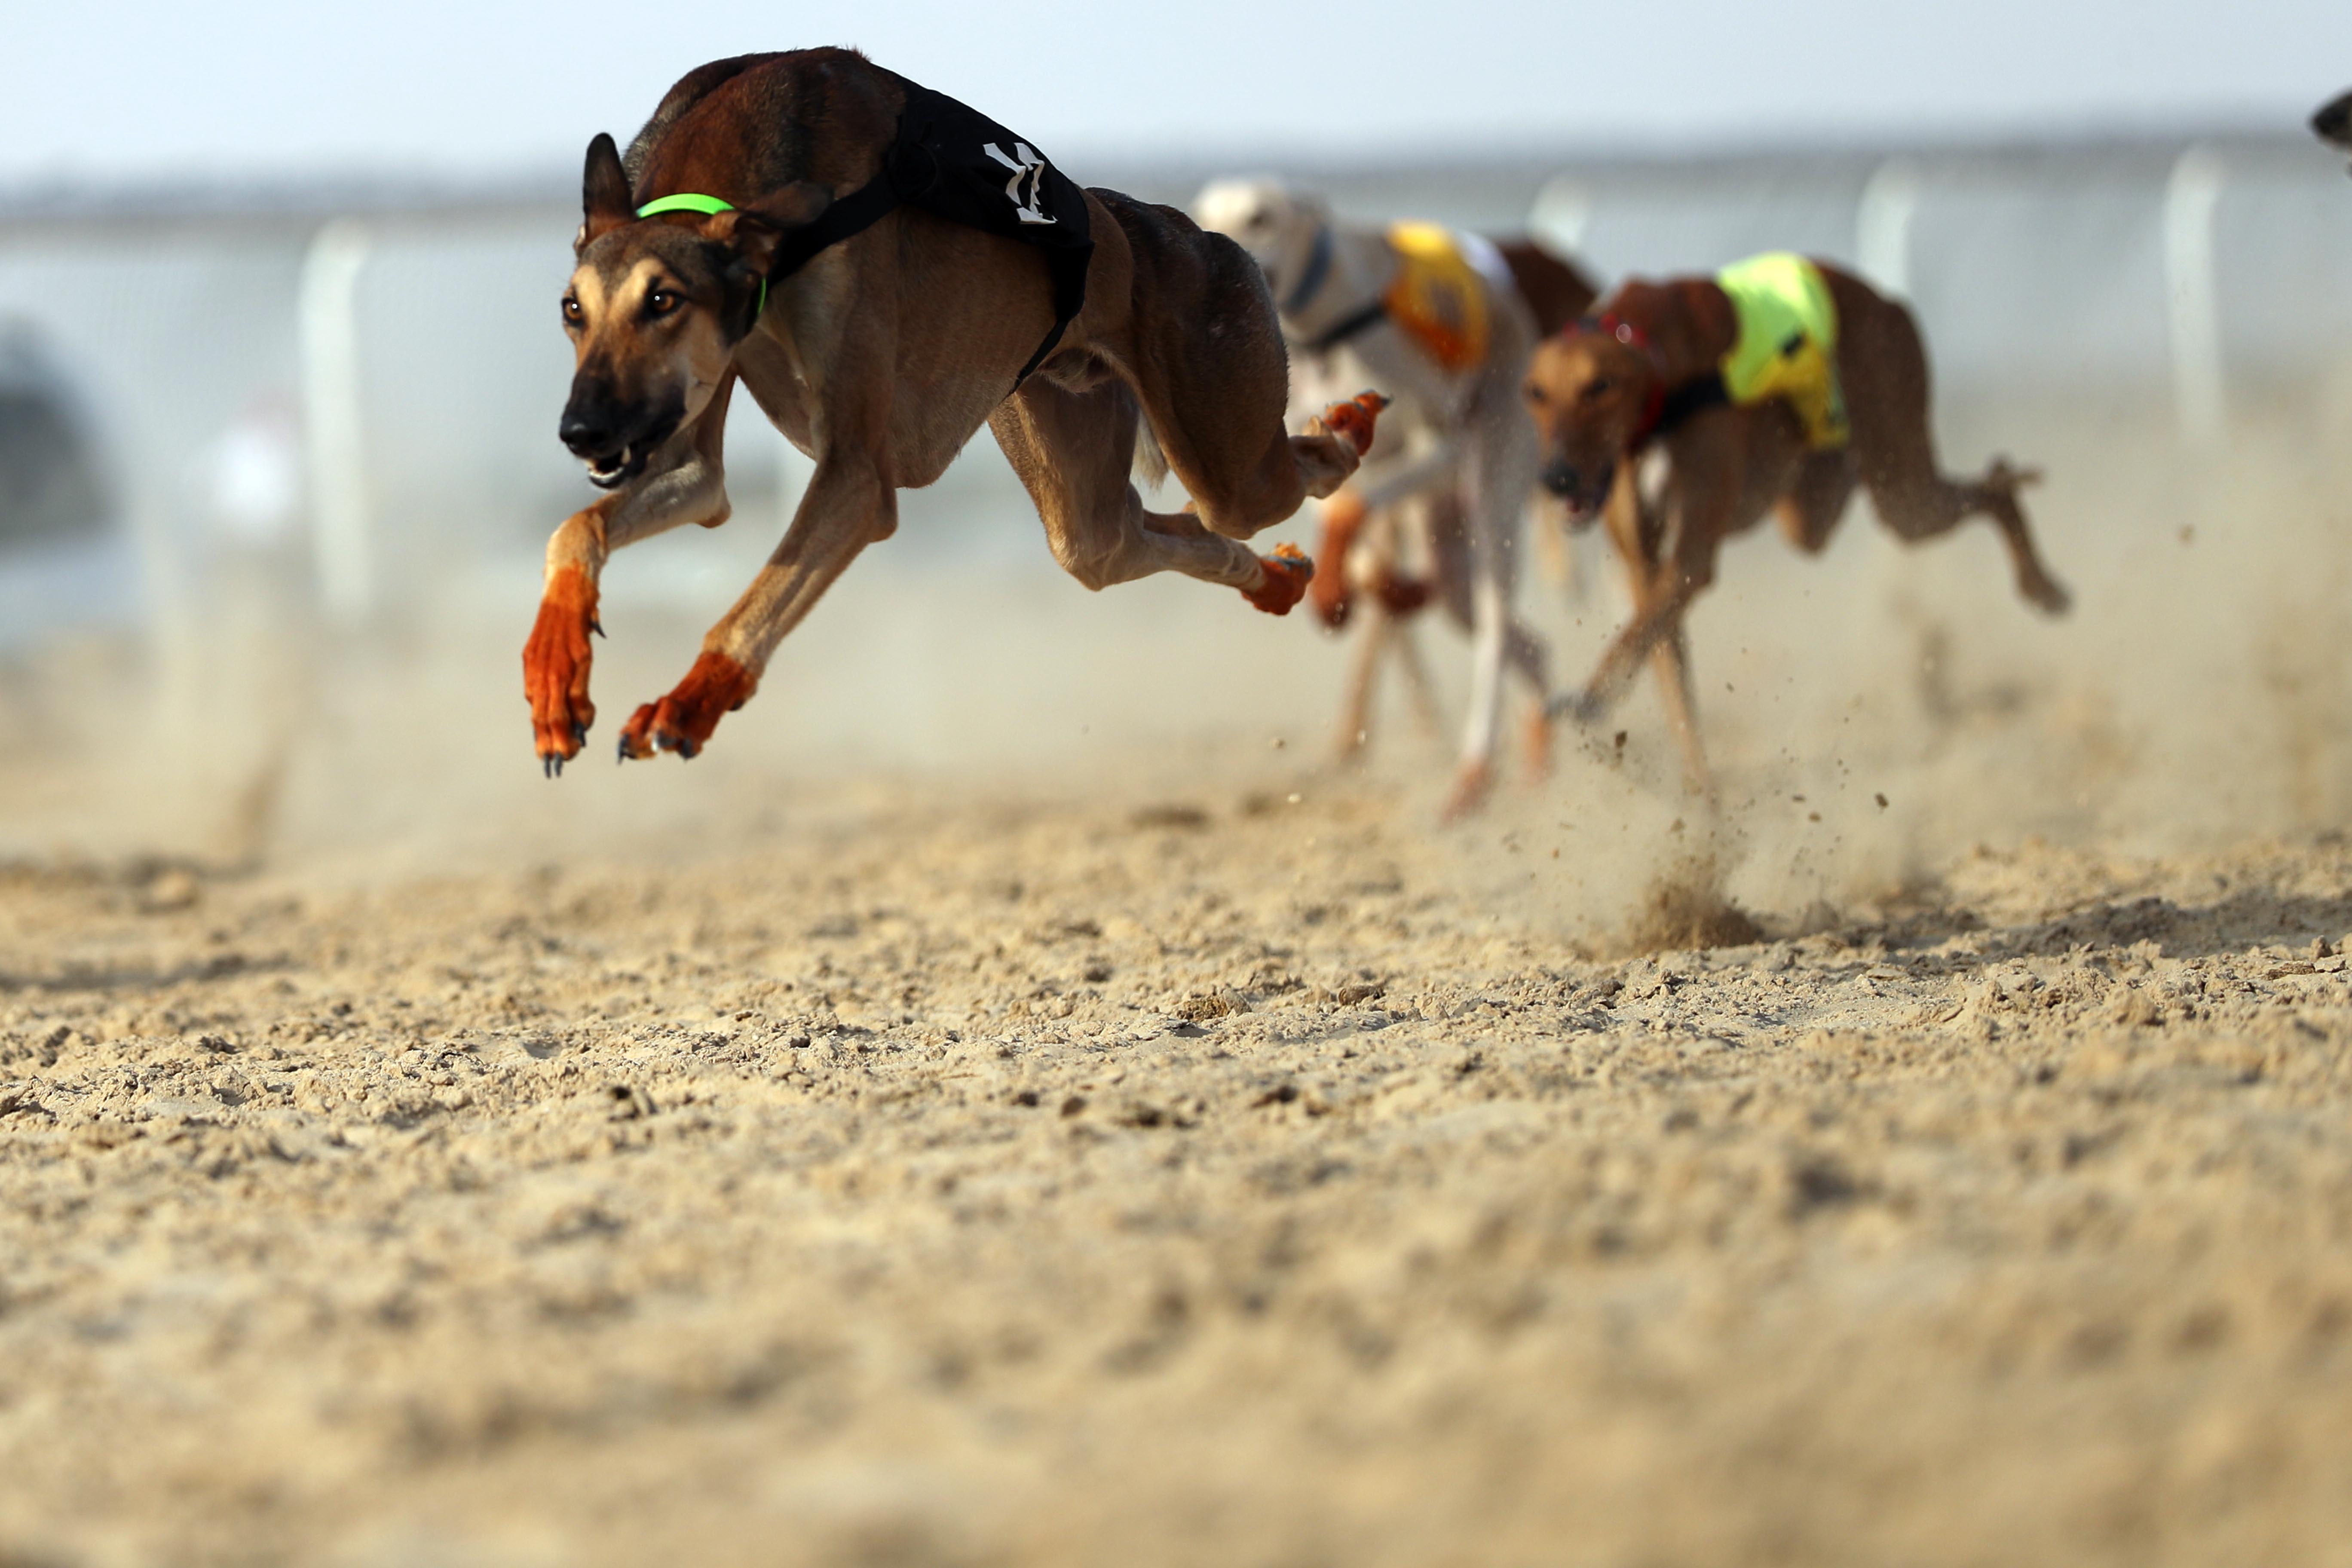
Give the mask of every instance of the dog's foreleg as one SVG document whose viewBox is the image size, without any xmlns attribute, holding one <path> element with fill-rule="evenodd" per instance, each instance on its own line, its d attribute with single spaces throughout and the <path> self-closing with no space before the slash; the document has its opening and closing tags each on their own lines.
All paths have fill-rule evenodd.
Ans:
<svg viewBox="0 0 2352 1568">
<path fill-rule="evenodd" d="M 1697 726 L 1693 685 L 1688 664 L 1688 641 L 1685 630 L 1678 624 L 1671 635 L 1659 639 L 1649 655 L 1667 715 L 1682 754 L 1686 787 L 1694 794 L 1705 795 L 1712 793 L 1712 783 Z"/>
<path fill-rule="evenodd" d="M 668 695 L 638 708 L 618 738 L 621 758 L 646 758 L 664 749 L 691 760 L 705 746 L 720 718 L 750 700 L 774 649 L 865 547 L 896 531 L 895 492 L 870 457 L 828 454 L 819 464 L 783 541 L 736 605 L 706 634 L 699 655 L 685 679 Z"/>
<path fill-rule="evenodd" d="M 1642 662 L 1661 639 L 1677 632 L 1684 612 L 1706 584 L 1676 574 L 1612 640 L 1583 690 L 1553 700 L 1551 711 L 1569 715 L 1581 724 L 1596 723 L 1605 717 L 1638 674 Z"/>
<path fill-rule="evenodd" d="M 531 708 L 536 750 L 547 775 L 555 777 L 581 748 L 596 713 L 590 697 L 591 635 L 602 632 L 598 613 L 600 575 L 612 552 L 642 539 L 692 522 L 714 527 L 727 520 L 730 509 L 724 484 L 722 437 L 731 376 L 692 427 L 673 439 L 645 474 L 626 488 L 573 514 L 551 534 L 546 552 L 542 601 L 523 654 L 526 696 Z"/>
<path fill-rule="evenodd" d="M 1549 649 L 1544 640 L 1514 616 L 1507 623 L 1506 659 L 1510 668 L 1517 671 L 1531 688 L 1533 705 L 1525 730 L 1527 763 L 1530 778 L 1538 781 L 1549 777 L 1552 756 L 1551 714 L 1549 679 Z"/>
</svg>

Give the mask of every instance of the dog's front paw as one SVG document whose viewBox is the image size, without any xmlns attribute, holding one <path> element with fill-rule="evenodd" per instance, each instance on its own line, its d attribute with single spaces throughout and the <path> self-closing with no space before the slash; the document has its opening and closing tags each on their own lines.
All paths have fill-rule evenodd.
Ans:
<svg viewBox="0 0 2352 1568">
<path fill-rule="evenodd" d="M 620 760 L 646 759 L 666 749 L 689 760 L 698 754 L 724 714 L 742 706 L 756 690 L 757 678 L 727 655 L 704 651 L 675 690 L 656 701 L 639 708 L 620 733 L 618 747 Z"/>
<path fill-rule="evenodd" d="M 1286 616 L 1306 595 L 1316 575 L 1315 563 L 1292 544 L 1279 546 L 1273 555 L 1258 557 L 1265 576 L 1256 588 L 1240 590 L 1247 601 L 1258 610 L 1276 616 Z"/>
<path fill-rule="evenodd" d="M 584 572 L 567 567 L 551 575 L 523 656 L 527 700 L 530 703 L 537 753 L 549 778 L 560 775 L 564 763 L 578 754 L 596 710 L 588 696 L 593 658 L 591 634 L 601 631 L 596 619 L 597 588 Z"/>
</svg>

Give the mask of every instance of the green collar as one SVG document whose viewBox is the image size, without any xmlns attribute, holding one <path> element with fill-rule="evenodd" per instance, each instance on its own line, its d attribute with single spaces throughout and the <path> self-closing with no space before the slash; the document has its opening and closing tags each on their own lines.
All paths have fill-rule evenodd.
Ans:
<svg viewBox="0 0 2352 1568">
<path fill-rule="evenodd" d="M 708 195 L 688 193 L 666 196 L 647 203 L 636 208 L 635 216 L 643 218 L 671 212 L 690 211 L 709 216 L 735 209 L 731 204 Z"/>
<path fill-rule="evenodd" d="M 637 207 L 635 216 L 644 218 L 674 212 L 691 212 L 708 216 L 735 210 L 732 204 L 705 194 L 685 193 L 658 198 Z M 753 319 L 755 323 L 764 312 L 768 286 L 766 278 L 762 277 Z"/>
</svg>

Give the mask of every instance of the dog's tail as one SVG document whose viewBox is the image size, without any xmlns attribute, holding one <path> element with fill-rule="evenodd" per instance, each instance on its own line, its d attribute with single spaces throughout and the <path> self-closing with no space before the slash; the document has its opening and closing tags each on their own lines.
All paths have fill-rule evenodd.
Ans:
<svg viewBox="0 0 2352 1568">
<path fill-rule="evenodd" d="M 1131 470 L 1146 489 L 1157 489 L 1167 479 L 1171 471 L 1170 464 L 1156 432 L 1130 393 L 1121 388 L 1136 425 L 1136 437 Z"/>
</svg>

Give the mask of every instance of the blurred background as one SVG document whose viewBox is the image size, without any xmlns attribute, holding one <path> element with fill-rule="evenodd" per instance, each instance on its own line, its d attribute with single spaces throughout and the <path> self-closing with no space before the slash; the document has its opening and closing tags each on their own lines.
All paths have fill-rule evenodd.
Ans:
<svg viewBox="0 0 2352 1568">
<path fill-rule="evenodd" d="M 365 15 L 289 3 L 206 8 L 95 4 L 14 18 L 0 117 L 0 856 L 167 853 L 242 864 L 276 850 L 547 853 L 582 835 L 708 831 L 866 774 L 1175 789 L 1209 757 L 1320 751 L 1344 653 L 1307 623 L 1267 621 L 1203 585 L 1160 579 L 1091 597 L 1055 570 L 1027 502 L 985 435 L 786 645 L 761 693 L 699 761 L 539 780 L 518 679 L 546 533 L 593 493 L 552 436 L 571 367 L 555 311 L 577 216 L 578 149 L 599 129 L 627 137 L 677 74 L 714 56 L 841 41 L 1023 130 L 1080 180 L 1181 205 L 1213 174 L 1278 172 L 1365 221 L 1407 216 L 1542 237 L 1605 279 L 1701 269 L 1785 247 L 1852 265 L 1916 305 L 1935 355 L 1946 466 L 1971 471 L 1997 451 L 2048 468 L 2030 504 L 2078 613 L 2044 624 L 2014 601 L 1990 529 L 1904 552 L 1856 511 L 1825 562 L 1798 562 L 1767 531 L 1737 543 L 1693 624 L 1706 723 L 1735 807 L 1808 792 L 1853 808 L 1832 839 L 1792 837 L 1753 812 L 1742 848 L 1748 899 L 1785 906 L 1899 880 L 1958 845 L 2032 832 L 2148 845 L 2336 823 L 2352 804 L 2352 184 L 2304 121 L 2352 79 L 2352 11 L 2329 0 L 1890 5 L 1843 0 L 1570 8 L 1520 0 L 1283 7 L 1212 0 L 1171 16 L 1088 5 L 635 8 L 422 4 Z M 734 522 L 634 548 L 609 571 L 594 756 L 633 706 L 667 688 L 781 531 L 808 467 L 740 401 L 729 445 Z M 1516 828 L 1608 817 L 1637 838 L 1678 815 L 1669 744 L 1645 690 L 1623 769 L 1588 756 L 1500 808 Z M 1523 584 L 1563 681 L 1580 679 L 1623 605 L 1601 556 L 1586 549 L 1576 581 Z M 1396 714 L 1373 775 L 1434 799 L 1447 749 Z M 1459 639 L 1432 625 L 1420 635 L 1442 684 L 1459 679 Z"/>
</svg>

